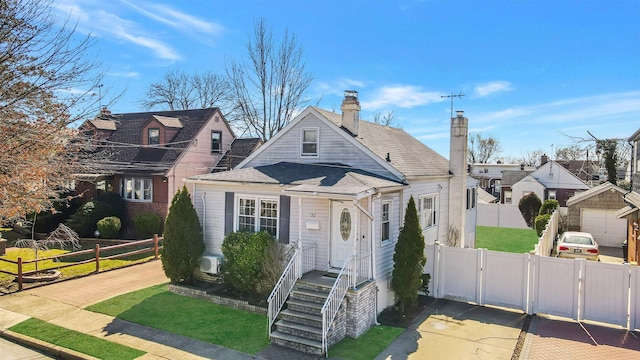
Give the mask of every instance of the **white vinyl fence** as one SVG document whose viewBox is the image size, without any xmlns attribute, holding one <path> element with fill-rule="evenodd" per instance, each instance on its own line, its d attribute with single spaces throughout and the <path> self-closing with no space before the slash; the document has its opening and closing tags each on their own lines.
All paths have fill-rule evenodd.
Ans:
<svg viewBox="0 0 640 360">
<path fill-rule="evenodd" d="M 577 259 L 565 259 L 529 254 L 518 254 L 489 251 L 485 249 L 468 249 L 447 247 L 443 245 L 427 245 L 425 250 L 427 257 L 425 272 L 431 274 L 431 296 L 475 303 L 481 305 L 493 305 L 517 309 L 530 314 L 545 314 L 561 316 L 579 320 L 589 320 L 613 324 L 632 330 L 640 328 L 640 267 L 624 264 L 608 264 Z"/>
</svg>

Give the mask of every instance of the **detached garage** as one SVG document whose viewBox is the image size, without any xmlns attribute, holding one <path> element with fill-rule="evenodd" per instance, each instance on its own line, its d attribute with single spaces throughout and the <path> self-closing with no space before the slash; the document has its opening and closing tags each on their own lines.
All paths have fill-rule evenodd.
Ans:
<svg viewBox="0 0 640 360">
<path fill-rule="evenodd" d="M 608 182 L 606 182 L 598 186 L 576 195 L 567 200 L 568 213 L 567 222 L 567 228 L 571 231 L 579 231 L 588 232 L 593 235 L 600 246 L 620 247 L 622 243 L 627 237 L 627 224 L 626 220 L 617 218 L 616 213 L 626 205 L 623 198 L 626 191 Z"/>
</svg>

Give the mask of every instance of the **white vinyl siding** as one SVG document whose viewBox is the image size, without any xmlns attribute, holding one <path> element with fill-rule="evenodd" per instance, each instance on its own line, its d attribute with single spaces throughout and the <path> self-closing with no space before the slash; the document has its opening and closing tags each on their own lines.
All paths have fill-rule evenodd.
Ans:
<svg viewBox="0 0 640 360">
<path fill-rule="evenodd" d="M 339 163 L 367 170 L 372 173 L 393 179 L 397 177 L 362 150 L 351 143 L 339 133 L 346 133 L 342 129 L 329 126 L 311 114 L 290 129 L 283 129 L 286 131 L 278 141 L 271 144 L 256 157 L 244 165 L 243 168 L 274 164 L 280 162 L 327 163 Z M 318 128 L 318 156 L 301 156 L 302 151 L 301 146 L 302 129 Z"/>
</svg>

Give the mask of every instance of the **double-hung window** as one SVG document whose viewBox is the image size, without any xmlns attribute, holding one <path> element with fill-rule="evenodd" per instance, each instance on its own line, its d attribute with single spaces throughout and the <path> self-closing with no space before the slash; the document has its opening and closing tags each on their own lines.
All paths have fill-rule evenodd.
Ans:
<svg viewBox="0 0 640 360">
<path fill-rule="evenodd" d="M 391 239 L 390 226 L 391 213 L 391 209 L 392 201 L 383 201 L 381 208 L 381 231 L 380 229 L 381 238 L 380 238 L 383 243 L 388 241 Z"/>
<path fill-rule="evenodd" d="M 418 203 L 418 210 L 420 218 L 420 224 L 423 230 L 433 227 L 437 225 L 437 195 L 434 194 L 430 195 L 420 195 Z"/>
<path fill-rule="evenodd" d="M 123 198 L 130 201 L 145 202 L 152 202 L 152 192 L 153 184 L 152 179 L 148 178 L 142 178 L 130 177 L 125 179 L 124 177 L 121 189 L 121 194 Z"/>
<path fill-rule="evenodd" d="M 274 199 L 239 196 L 237 199 L 237 221 L 236 229 L 239 231 L 245 231 L 254 232 L 265 231 L 275 237 L 278 235 L 278 201 Z"/>
<path fill-rule="evenodd" d="M 149 128 L 148 131 L 148 145 L 158 145 L 160 142 L 160 130 L 157 128 Z"/>
<path fill-rule="evenodd" d="M 221 140 L 222 133 L 219 131 L 212 130 L 211 135 L 211 154 L 218 153 L 222 152 L 222 144 Z"/>
<path fill-rule="evenodd" d="M 318 150 L 319 128 L 302 128 L 301 131 L 301 156 L 318 156 Z"/>
</svg>

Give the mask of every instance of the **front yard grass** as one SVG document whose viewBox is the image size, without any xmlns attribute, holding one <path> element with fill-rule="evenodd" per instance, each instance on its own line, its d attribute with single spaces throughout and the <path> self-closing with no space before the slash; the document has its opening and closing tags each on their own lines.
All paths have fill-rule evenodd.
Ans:
<svg viewBox="0 0 640 360">
<path fill-rule="evenodd" d="M 251 354 L 255 354 L 270 345 L 266 330 L 267 321 L 266 316 L 226 307 L 208 302 L 171 293 L 165 284 L 122 295 L 88 307 L 87 310 L 101 313 L 132 322 L 185 336 Z"/>
<path fill-rule="evenodd" d="M 256 354 L 270 345 L 266 327 L 267 320 L 265 316 L 234 309 L 171 293 L 166 289 L 166 283 L 137 291 L 121 295 L 85 308 L 87 310 L 105 314 L 143 325 L 175 333 L 217 345 L 237 350 L 245 353 Z M 373 359 L 405 330 L 401 328 L 386 326 L 376 326 L 357 339 L 346 338 L 329 350 L 330 357 L 348 360 L 358 360 Z"/>
<path fill-rule="evenodd" d="M 366 333 L 361 336 L 357 339 L 347 337 L 333 347 L 329 349 L 328 354 L 331 358 L 335 358 L 347 360 L 368 360 L 373 359 L 401 334 L 405 329 L 396 327 L 384 326 L 374 326 Z"/>
<path fill-rule="evenodd" d="M 484 248 L 488 250 L 515 253 L 528 253 L 535 248 L 538 241 L 537 232 L 533 229 L 520 229 L 480 226 L 476 226 L 476 248 Z"/>
<path fill-rule="evenodd" d="M 100 267 L 101 271 L 113 268 L 122 267 L 137 262 L 141 262 L 149 260 L 153 258 L 153 254 L 143 257 L 139 255 L 135 256 L 130 259 L 125 258 L 121 259 L 108 259 L 100 260 Z M 95 262 L 67 267 L 59 270 L 64 278 L 86 275 L 95 272 Z M 8 249 L 5 255 L 0 257 L 0 259 L 15 261 L 19 258 L 26 260 L 32 260 L 36 257 L 33 249 L 23 248 L 14 248 Z M 54 268 L 67 262 L 57 262 L 51 259 L 38 262 L 38 270 L 44 270 Z M 39 251 L 39 258 L 44 258 L 66 253 L 69 250 L 53 249 L 48 250 Z M 17 273 L 17 265 L 2 261 L 0 261 L 0 270 Z M 9 281 L 13 280 L 14 276 L 2 273 L 0 273 L 0 284 L 4 281 Z M 35 263 L 23 264 L 23 272 L 35 270 Z"/>
<path fill-rule="evenodd" d="M 9 330 L 69 349 L 105 360 L 135 359 L 147 353 L 143 351 L 132 348 L 106 340 L 54 325 L 38 319 L 32 318 L 12 326 Z"/>
</svg>

